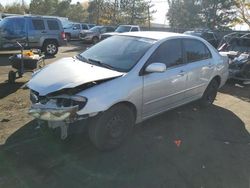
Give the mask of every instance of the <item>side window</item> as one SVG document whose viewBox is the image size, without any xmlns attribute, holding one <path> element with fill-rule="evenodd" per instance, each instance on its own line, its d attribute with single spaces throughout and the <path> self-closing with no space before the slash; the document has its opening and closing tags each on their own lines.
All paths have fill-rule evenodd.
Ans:
<svg viewBox="0 0 250 188">
<path fill-rule="evenodd" d="M 107 32 L 113 32 L 114 30 L 114 28 L 110 27 L 108 27 L 107 30 Z"/>
<path fill-rule="evenodd" d="M 188 63 L 202 60 L 211 58 L 211 54 L 208 48 L 200 41 L 192 39 L 185 39 L 183 42 L 184 47 L 185 55 L 187 62 Z"/>
<path fill-rule="evenodd" d="M 57 21 L 55 20 L 47 20 L 47 22 L 49 30 L 59 30 L 59 25 Z"/>
<path fill-rule="evenodd" d="M 133 27 L 131 30 L 131 32 L 136 31 L 138 31 L 138 28 L 137 27 Z"/>
<path fill-rule="evenodd" d="M 107 28 L 105 27 L 104 27 L 100 29 L 100 33 L 104 33 L 107 32 Z"/>
<path fill-rule="evenodd" d="M 45 30 L 45 28 L 44 21 L 41 19 L 32 19 L 32 23 L 34 31 L 35 30 Z"/>
<path fill-rule="evenodd" d="M 166 64 L 167 67 L 175 66 L 183 63 L 183 57 L 182 53 L 181 40 L 179 39 L 171 39 L 173 40 L 169 40 L 160 45 L 149 59 L 150 64 L 151 63 L 158 62 Z"/>
<path fill-rule="evenodd" d="M 88 30 L 88 26 L 86 24 L 82 24 L 82 29 L 84 30 Z"/>
<path fill-rule="evenodd" d="M 75 30 L 80 30 L 80 24 L 76 24 L 73 26 L 77 29 Z"/>
<path fill-rule="evenodd" d="M 214 33 L 203 33 L 203 38 L 207 40 L 214 40 L 215 38 L 213 34 Z"/>
<path fill-rule="evenodd" d="M 25 19 L 21 18 L 11 18 L 13 19 L 8 19 L 8 20 L 5 25 L 4 30 L 5 31 L 7 35 L 14 35 L 21 36 L 25 34 L 26 33 L 25 28 Z"/>
</svg>

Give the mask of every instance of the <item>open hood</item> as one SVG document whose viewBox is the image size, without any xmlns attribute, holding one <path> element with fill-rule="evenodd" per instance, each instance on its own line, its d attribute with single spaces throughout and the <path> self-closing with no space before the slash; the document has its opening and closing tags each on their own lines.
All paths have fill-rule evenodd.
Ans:
<svg viewBox="0 0 250 188">
<path fill-rule="evenodd" d="M 39 93 L 40 96 L 44 96 L 52 92 L 58 91 L 62 89 L 69 88 L 73 88 L 77 86 L 95 81 L 107 79 L 117 77 L 123 75 L 124 73 L 119 72 L 105 68 L 83 62 L 71 57 L 72 58 L 63 58 L 45 67 L 34 75 L 27 85 L 29 88 Z"/>
</svg>

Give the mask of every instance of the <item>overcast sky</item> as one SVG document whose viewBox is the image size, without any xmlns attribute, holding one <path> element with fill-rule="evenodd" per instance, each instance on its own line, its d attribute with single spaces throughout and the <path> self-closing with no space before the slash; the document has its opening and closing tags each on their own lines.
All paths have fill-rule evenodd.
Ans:
<svg viewBox="0 0 250 188">
<path fill-rule="evenodd" d="M 157 12 L 153 15 L 154 19 L 153 22 L 157 23 L 164 24 L 165 20 L 165 15 L 167 11 L 167 0 L 152 0 L 152 3 L 156 5 L 152 8 L 155 10 L 157 10 Z M 20 3 L 23 1 L 21 0 L 0 0 L 0 3 L 3 5 L 10 4 L 14 2 L 18 2 Z M 72 3 L 76 3 L 77 1 L 82 2 L 86 0 L 72 0 Z M 26 4 L 30 3 L 30 0 L 24 0 Z"/>
</svg>

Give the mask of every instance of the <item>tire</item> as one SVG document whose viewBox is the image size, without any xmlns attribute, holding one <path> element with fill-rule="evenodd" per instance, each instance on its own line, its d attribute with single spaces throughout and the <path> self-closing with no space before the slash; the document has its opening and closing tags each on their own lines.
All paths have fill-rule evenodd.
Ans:
<svg viewBox="0 0 250 188">
<path fill-rule="evenodd" d="M 134 125 L 135 121 L 135 116 L 133 112 L 128 106 L 124 105 L 117 105 L 110 108 L 110 109 L 103 113 L 92 119 L 88 127 L 89 137 L 91 141 L 98 150 L 103 151 L 109 151 L 113 150 L 122 144 L 122 143 L 127 137 L 131 131 Z"/>
<path fill-rule="evenodd" d="M 43 47 L 43 51 L 44 51 L 46 55 L 51 56 L 53 56 L 57 54 L 58 50 L 58 46 L 57 42 L 56 42 L 52 40 L 48 40 L 50 41 L 45 41 Z"/>
<path fill-rule="evenodd" d="M 200 100 L 200 104 L 202 107 L 206 107 L 212 105 L 217 95 L 217 91 L 219 87 L 219 84 L 217 80 L 215 79 L 213 79 L 209 84 L 206 89 L 204 93 L 203 94 L 202 98 Z"/>
<path fill-rule="evenodd" d="M 98 43 L 99 41 L 98 37 L 93 37 L 92 42 L 94 44 Z"/>
<path fill-rule="evenodd" d="M 16 77 L 16 73 L 13 71 L 9 71 L 8 76 L 8 81 L 10 84 L 14 84 L 15 82 Z"/>
</svg>

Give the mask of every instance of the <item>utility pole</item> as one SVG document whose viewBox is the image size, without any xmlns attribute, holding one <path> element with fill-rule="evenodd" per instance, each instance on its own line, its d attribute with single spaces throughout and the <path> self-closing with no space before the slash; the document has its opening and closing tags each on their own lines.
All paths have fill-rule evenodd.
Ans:
<svg viewBox="0 0 250 188">
<path fill-rule="evenodd" d="M 150 6 L 148 6 L 148 24 L 149 30 L 151 28 L 150 19 Z"/>
</svg>

